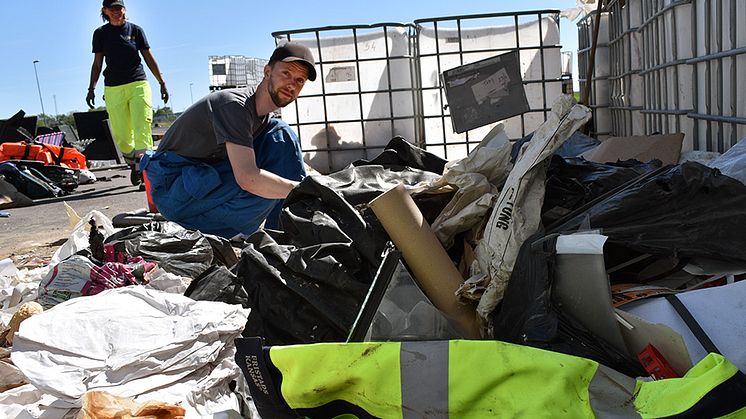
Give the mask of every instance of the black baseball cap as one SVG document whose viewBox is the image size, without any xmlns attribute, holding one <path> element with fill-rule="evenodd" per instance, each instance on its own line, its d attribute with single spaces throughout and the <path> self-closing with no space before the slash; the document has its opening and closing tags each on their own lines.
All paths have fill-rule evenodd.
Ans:
<svg viewBox="0 0 746 419">
<path fill-rule="evenodd" d="M 111 7 L 118 6 L 125 7 L 124 2 L 120 0 L 103 0 L 103 7 L 109 8 Z"/>
<path fill-rule="evenodd" d="M 304 45 L 292 42 L 288 42 L 277 47 L 270 58 L 269 63 L 270 65 L 278 61 L 289 62 L 299 61 L 304 64 L 305 64 L 308 69 L 308 80 L 315 81 L 317 75 L 314 64 L 314 59 L 310 49 Z"/>
</svg>

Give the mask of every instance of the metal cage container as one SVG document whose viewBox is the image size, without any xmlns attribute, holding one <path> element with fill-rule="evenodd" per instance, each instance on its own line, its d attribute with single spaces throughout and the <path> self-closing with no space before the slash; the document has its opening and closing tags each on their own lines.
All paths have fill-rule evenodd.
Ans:
<svg viewBox="0 0 746 419">
<path fill-rule="evenodd" d="M 263 67 L 269 62 L 265 59 L 235 55 L 228 56 L 208 56 L 209 67 L 210 91 L 232 88 L 249 86 L 254 87 L 260 83 L 263 77 Z"/>
<path fill-rule="evenodd" d="M 647 134 L 684 132 L 685 138 L 682 151 L 697 150 L 724 152 L 746 135 L 746 59 L 746 3 L 741 0 L 608 0 L 604 6 L 609 16 L 609 47 L 611 51 L 611 70 L 609 80 L 611 95 L 612 135 L 621 136 Z"/>
<path fill-rule="evenodd" d="M 562 60 L 559 41 L 559 10 L 534 11 L 445 17 L 414 20 L 414 24 L 388 23 L 312 28 L 273 32 L 277 45 L 291 40 L 308 46 L 314 55 L 319 76 L 316 82 L 306 84 L 298 99 L 283 110 L 283 119 L 296 129 L 307 161 L 318 170 L 325 172 L 339 170 L 355 160 L 377 156 L 393 136 L 400 136 L 447 160 L 463 157 L 477 145 L 494 124 L 458 134 L 453 131 L 440 77 L 444 71 L 510 51 L 519 50 L 523 81 L 530 107 L 530 112 L 503 121 L 510 138 L 519 138 L 533 131 L 543 122 L 553 102 L 562 92 Z"/>
<path fill-rule="evenodd" d="M 415 142 L 421 137 L 416 119 L 417 85 L 414 70 L 415 53 L 412 40 L 414 29 L 412 25 L 393 23 L 381 23 L 370 25 L 339 26 L 304 29 L 272 33 L 278 44 L 290 40 L 309 46 L 315 58 L 318 76 L 315 82 L 307 83 L 297 100 L 283 109 L 283 119 L 297 130 L 305 157 L 310 165 L 323 172 L 339 170 L 355 160 L 371 158 L 379 154 L 392 137 L 399 136 Z"/>
</svg>

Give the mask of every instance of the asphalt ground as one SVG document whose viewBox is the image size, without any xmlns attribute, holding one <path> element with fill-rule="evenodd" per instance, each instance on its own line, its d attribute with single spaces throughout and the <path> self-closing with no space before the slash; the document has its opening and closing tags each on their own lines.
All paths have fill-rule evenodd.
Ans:
<svg viewBox="0 0 746 419">
<path fill-rule="evenodd" d="M 81 185 L 70 195 L 36 201 L 35 205 L 29 207 L 5 209 L 11 215 L 6 218 L 0 218 L 0 259 L 11 258 L 19 268 L 26 266 L 31 267 L 42 265 L 49 259 L 56 249 L 64 243 L 73 231 L 64 205 L 65 201 L 80 217 L 92 210 L 98 210 L 110 218 L 121 213 L 135 211 L 147 207 L 145 191 L 140 191 L 137 186 L 132 186 L 129 179 L 129 169 L 122 167 L 115 169 L 99 170 L 94 172 L 99 180 L 93 184 Z"/>
</svg>

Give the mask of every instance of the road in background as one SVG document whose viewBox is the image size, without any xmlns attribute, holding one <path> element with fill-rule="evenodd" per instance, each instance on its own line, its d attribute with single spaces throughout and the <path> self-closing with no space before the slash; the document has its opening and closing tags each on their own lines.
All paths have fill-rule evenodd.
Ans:
<svg viewBox="0 0 746 419">
<path fill-rule="evenodd" d="M 43 200 L 30 207 L 5 209 L 11 216 L 0 220 L 0 259 L 11 257 L 19 268 L 26 264 L 34 265 L 50 257 L 54 252 L 69 236 L 72 230 L 63 202 L 67 202 L 80 217 L 92 210 L 98 210 L 110 218 L 120 213 L 134 211 L 146 207 L 146 194 L 129 182 L 129 169 L 95 171 L 96 176 L 101 179 L 93 184 L 79 186 L 73 195 Z"/>
</svg>

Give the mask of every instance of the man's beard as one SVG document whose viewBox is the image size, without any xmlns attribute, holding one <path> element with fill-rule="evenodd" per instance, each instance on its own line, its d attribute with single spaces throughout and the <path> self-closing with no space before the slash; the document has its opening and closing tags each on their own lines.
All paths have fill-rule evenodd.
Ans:
<svg viewBox="0 0 746 419">
<path fill-rule="evenodd" d="M 270 81 L 268 84 L 268 91 L 273 102 L 278 108 L 286 107 L 294 99 L 290 98 L 284 98 L 280 96 L 279 90 L 275 89 L 274 88 L 273 84 L 270 79 Z"/>
</svg>

